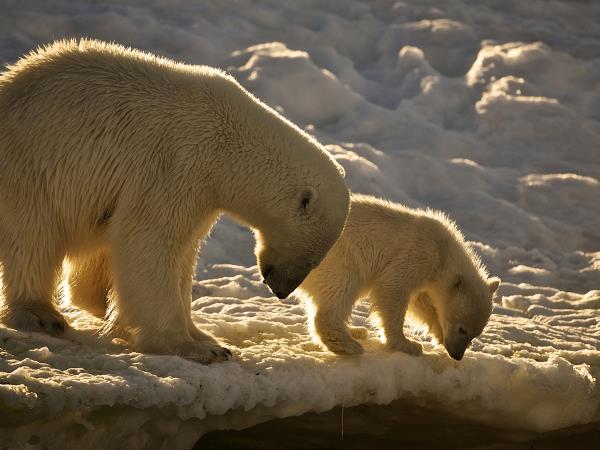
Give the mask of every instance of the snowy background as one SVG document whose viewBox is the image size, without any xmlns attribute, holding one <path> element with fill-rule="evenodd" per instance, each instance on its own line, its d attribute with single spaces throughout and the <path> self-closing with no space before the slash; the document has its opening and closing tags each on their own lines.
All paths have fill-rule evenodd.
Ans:
<svg viewBox="0 0 600 450">
<path fill-rule="evenodd" d="M 94 337 L 100 323 L 66 304 L 62 308 L 77 330 L 66 340 L 0 328 L 0 443 L 28 443 L 26 448 L 72 445 L 103 448 L 113 442 L 188 448 L 206 431 L 241 428 L 274 418 L 367 403 L 387 404 L 398 398 L 436 407 L 498 427 L 543 432 L 600 421 L 600 9 L 600 3 L 591 1 L 425 1 L 226 1 L 158 0 L 125 2 L 0 0 L 0 63 L 10 63 L 34 47 L 62 37 L 93 37 L 117 42 L 186 62 L 223 67 L 257 96 L 320 139 L 346 170 L 348 183 L 353 191 L 378 195 L 413 206 L 430 206 L 450 213 L 479 252 L 491 273 L 502 278 L 490 324 L 461 362 L 452 361 L 442 350 L 426 343 L 428 354 L 419 358 L 383 352 L 374 332 L 366 345 L 369 353 L 359 358 L 336 358 L 311 342 L 307 334 L 303 304 L 272 298 L 260 282 L 254 263 L 252 234 L 229 220 L 222 220 L 202 251 L 194 288 L 193 320 L 228 346 L 235 354 L 234 361 L 205 367 L 176 357 L 140 355 Z M 354 316 L 355 324 L 364 324 L 368 309 L 361 305 Z"/>
</svg>

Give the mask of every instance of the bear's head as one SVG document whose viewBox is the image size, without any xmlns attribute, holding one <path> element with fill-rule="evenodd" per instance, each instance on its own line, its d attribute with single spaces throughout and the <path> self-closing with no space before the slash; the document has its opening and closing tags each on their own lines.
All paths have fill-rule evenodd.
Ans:
<svg viewBox="0 0 600 450">
<path fill-rule="evenodd" d="M 257 260 L 264 282 L 279 299 L 285 298 L 298 287 L 313 268 L 317 267 L 341 234 L 345 223 L 349 207 L 349 194 L 344 182 L 335 178 L 324 184 L 301 186 L 289 189 L 281 208 L 256 234 L 256 251 Z"/>
<path fill-rule="evenodd" d="M 436 282 L 428 292 L 418 295 L 414 303 L 413 314 L 428 326 L 430 332 L 439 343 L 443 344 L 450 356 L 456 360 L 461 360 L 472 340 L 481 334 L 488 321 L 492 311 L 493 295 L 499 286 L 500 280 L 496 278 L 487 279 L 480 276 L 468 276 L 462 273 L 453 273 Z"/>
<path fill-rule="evenodd" d="M 216 105 L 228 126 L 218 139 L 224 139 L 225 147 L 235 149 L 235 154 L 224 159 L 226 166 L 219 176 L 225 175 L 236 188 L 235 192 L 229 191 L 220 207 L 255 231 L 257 262 L 264 281 L 278 298 L 284 298 L 297 288 L 312 269 L 318 265 L 341 234 L 350 207 L 350 196 L 345 182 L 343 169 L 317 140 L 250 94 L 231 77 L 220 77 L 225 83 L 219 93 L 223 98 Z"/>
</svg>

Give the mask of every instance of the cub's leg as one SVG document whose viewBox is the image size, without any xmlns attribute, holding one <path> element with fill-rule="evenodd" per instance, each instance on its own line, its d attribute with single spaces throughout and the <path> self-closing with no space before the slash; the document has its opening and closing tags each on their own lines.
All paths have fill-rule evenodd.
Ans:
<svg viewBox="0 0 600 450">
<path fill-rule="evenodd" d="M 406 338 L 403 329 L 406 314 L 410 299 L 410 291 L 399 283 L 385 282 L 385 276 L 381 282 L 371 291 L 371 301 L 380 316 L 386 337 L 386 346 L 391 350 L 398 350 L 413 355 L 422 355 L 422 349 L 421 345 Z"/>
<path fill-rule="evenodd" d="M 139 351 L 151 353 L 177 354 L 185 358 L 204 363 L 227 360 L 230 356 L 230 352 L 211 341 L 197 341 L 190 335 L 188 314 L 181 297 L 182 263 L 185 259 L 185 248 L 192 240 L 188 237 L 181 238 L 186 231 L 186 216 L 175 211 L 156 211 L 156 204 L 162 204 L 159 200 L 154 205 L 150 195 L 149 202 L 119 211 L 114 217 L 111 233 L 111 241 L 116 293 L 116 312 L 121 325 L 131 330 L 135 346 Z M 192 234 L 191 224 L 188 235 Z"/>
<path fill-rule="evenodd" d="M 77 258 L 71 261 L 71 268 L 68 278 L 71 294 L 71 303 L 80 308 L 84 309 L 96 316 L 101 318 L 105 316 L 108 303 L 108 295 L 112 285 L 112 281 L 110 261 L 108 254 L 104 251 L 100 251 L 91 255 Z"/>
<path fill-rule="evenodd" d="M 0 257 L 3 267 L 2 273 L 3 281 L 4 304 L 0 312 L 0 320 L 9 327 L 22 330 L 47 333 L 56 336 L 62 334 L 69 326 L 54 304 L 57 280 L 60 274 L 64 252 L 55 242 L 49 242 L 38 237 L 50 235 L 48 230 L 30 230 L 20 235 L 2 233 L 4 238 L 0 244 Z M 36 235 L 38 239 L 31 238 Z"/>
<path fill-rule="evenodd" d="M 312 323 L 312 327 L 323 344 L 332 352 L 337 354 L 350 355 L 362 354 L 364 350 L 360 343 L 353 339 L 348 324 L 353 306 L 358 297 L 358 285 L 353 281 L 344 279 L 337 274 L 319 268 L 309 275 L 308 282 L 310 289 L 305 291 L 311 296 L 310 302 L 314 308 L 309 319 Z"/>
</svg>

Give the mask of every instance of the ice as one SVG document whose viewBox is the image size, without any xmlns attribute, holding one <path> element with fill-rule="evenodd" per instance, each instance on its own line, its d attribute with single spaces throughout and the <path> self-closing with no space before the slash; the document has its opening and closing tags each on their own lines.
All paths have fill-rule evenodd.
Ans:
<svg viewBox="0 0 600 450">
<path fill-rule="evenodd" d="M 99 337 L 101 322 L 67 304 L 60 306 L 75 329 L 64 340 L 0 327 L 0 444 L 33 448 L 106 448 L 114 445 L 189 448 L 202 434 L 215 429 L 239 429 L 275 418 L 365 404 L 387 405 L 397 399 L 431 407 L 499 428 L 546 432 L 600 421 L 600 149 L 600 3 L 534 0 L 526 2 L 411 0 L 260 1 L 249 4 L 233 1 L 160 0 L 119 2 L 5 1 L 0 18 L 0 62 L 9 63 L 32 48 L 57 38 L 87 36 L 118 42 L 191 63 L 215 65 L 227 70 L 252 92 L 322 141 L 345 170 L 350 189 L 415 206 L 439 208 L 450 214 L 493 274 L 502 278 L 489 325 L 460 363 L 452 360 L 416 328 L 414 338 L 423 341 L 427 353 L 420 358 L 384 352 L 363 303 L 354 311 L 353 324 L 371 327 L 364 357 L 337 358 L 314 343 L 306 331 L 304 305 L 293 298 L 281 302 L 270 296 L 255 267 L 253 234 L 231 220 L 223 217 L 203 246 L 193 289 L 193 317 L 196 324 L 222 341 L 236 355 L 231 362 L 203 366 L 175 357 L 132 353 L 125 342 Z"/>
<path fill-rule="evenodd" d="M 398 398 L 418 398 L 420 402 L 432 402 L 449 411 L 498 426 L 546 431 L 597 420 L 599 402 L 596 382 L 600 363 L 599 322 L 596 312 L 600 304 L 600 290 L 585 295 L 511 285 L 502 285 L 503 294 L 497 300 L 493 320 L 461 362 L 455 362 L 426 340 L 427 355 L 419 358 L 384 351 L 374 329 L 365 345 L 369 353 L 360 358 L 337 358 L 311 342 L 306 330 L 303 305 L 268 298 L 254 270 L 234 266 L 216 267 L 217 278 L 199 282 L 206 294 L 193 302 L 194 321 L 226 343 L 236 356 L 233 361 L 205 367 L 176 357 L 140 355 L 115 346 L 81 345 L 76 332 L 68 341 L 35 334 L 29 336 L 1 328 L 2 349 L 0 403 L 13 422 L 20 424 L 23 437 L 40 436 L 39 428 L 27 424 L 36 416 L 56 425 L 52 432 L 72 437 L 73 423 L 63 424 L 63 413 L 79 412 L 90 432 L 103 425 L 98 412 L 107 407 L 143 410 L 146 428 L 167 422 L 164 411 L 172 411 L 168 419 L 177 421 L 176 431 L 191 419 L 200 419 L 195 437 L 208 430 L 215 416 L 220 416 L 220 428 L 240 428 L 271 418 L 300 414 L 309 411 L 323 412 L 339 404 L 347 407 L 364 403 L 386 404 Z M 72 320 L 82 313 L 66 307 L 62 308 Z M 363 323 L 359 307 L 354 323 Z"/>
</svg>

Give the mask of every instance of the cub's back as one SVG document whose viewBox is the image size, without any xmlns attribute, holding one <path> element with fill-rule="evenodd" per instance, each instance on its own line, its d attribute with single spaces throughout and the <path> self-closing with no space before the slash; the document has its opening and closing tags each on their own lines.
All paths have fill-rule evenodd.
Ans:
<svg viewBox="0 0 600 450">
<path fill-rule="evenodd" d="M 352 193 L 350 213 L 343 233 L 331 252 L 330 260 L 349 261 L 356 265 L 360 265 L 373 272 L 380 271 L 394 259 L 401 258 L 407 261 L 421 259 L 433 260 L 441 248 L 458 239 L 462 239 L 454 224 L 440 212 L 412 208 L 371 196 Z"/>
</svg>

